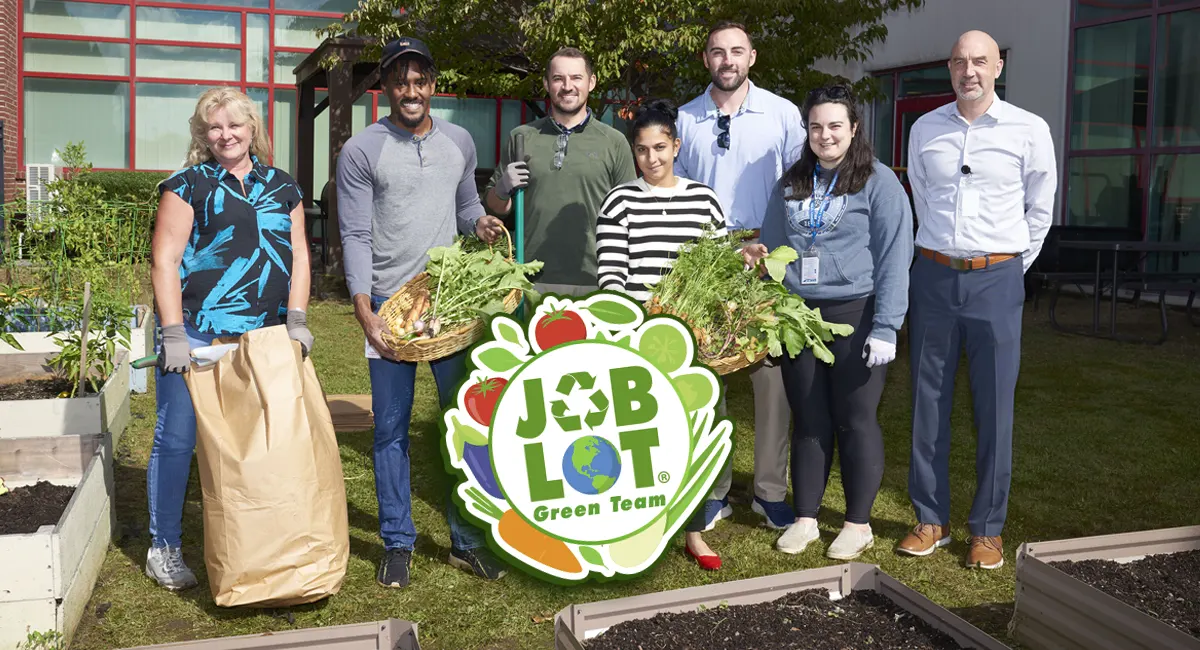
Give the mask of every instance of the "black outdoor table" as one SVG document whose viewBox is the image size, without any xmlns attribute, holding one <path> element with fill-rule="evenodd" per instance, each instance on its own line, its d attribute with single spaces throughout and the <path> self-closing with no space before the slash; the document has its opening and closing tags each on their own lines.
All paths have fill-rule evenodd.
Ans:
<svg viewBox="0 0 1200 650">
<path fill-rule="evenodd" d="M 1117 303 L 1122 271 L 1119 264 L 1120 253 L 1137 253 L 1143 256 L 1155 253 L 1172 253 L 1176 254 L 1193 253 L 1200 254 L 1200 242 L 1124 241 L 1059 241 L 1059 248 L 1091 250 L 1096 252 L 1096 267 L 1093 289 L 1093 314 L 1091 334 L 1101 336 L 1099 317 L 1101 307 L 1102 259 L 1105 252 L 1112 253 L 1110 321 L 1107 338 L 1118 338 L 1116 330 Z M 1194 282 L 1200 289 L 1200 271 L 1192 273 L 1185 272 L 1168 274 L 1182 282 Z M 1052 323 L 1056 328 L 1061 329 L 1056 323 Z"/>
</svg>

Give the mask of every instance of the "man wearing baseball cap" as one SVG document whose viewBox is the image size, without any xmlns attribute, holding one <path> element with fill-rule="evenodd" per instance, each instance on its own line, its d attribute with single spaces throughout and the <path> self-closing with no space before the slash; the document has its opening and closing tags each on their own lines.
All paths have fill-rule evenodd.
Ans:
<svg viewBox="0 0 1200 650">
<path fill-rule="evenodd" d="M 456 233 L 474 233 L 490 244 L 503 234 L 500 219 L 486 215 L 475 187 L 476 150 L 467 130 L 430 115 L 430 98 L 434 95 L 437 71 L 427 46 L 416 38 L 404 37 L 386 43 L 381 60 L 381 85 L 392 112 L 351 138 L 342 149 L 337 166 L 338 216 L 344 251 L 345 274 L 357 317 L 366 337 L 374 419 L 374 473 L 384 554 L 376 579 L 384 587 L 400 588 L 407 585 L 417 533 L 413 522 L 410 483 L 409 433 L 417 364 L 396 360 L 381 336 L 388 326 L 377 314 L 380 305 L 425 268 L 430 248 L 450 245 Z M 486 550 L 483 533 L 462 519 L 450 497 L 446 507 L 451 539 L 449 563 L 488 580 L 504 576 L 504 566 Z M 446 408 L 465 373 L 465 351 L 430 363 L 442 408 Z"/>
</svg>

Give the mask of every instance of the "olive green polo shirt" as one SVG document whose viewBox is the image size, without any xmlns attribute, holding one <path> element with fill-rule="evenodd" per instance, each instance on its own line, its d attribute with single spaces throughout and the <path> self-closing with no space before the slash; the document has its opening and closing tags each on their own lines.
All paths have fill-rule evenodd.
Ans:
<svg viewBox="0 0 1200 650">
<path fill-rule="evenodd" d="M 488 186 L 489 190 L 494 187 L 506 166 L 511 162 L 514 135 L 523 133 L 525 154 L 529 161 L 530 181 L 524 191 L 525 261 L 539 260 L 544 263 L 543 271 L 536 280 L 541 283 L 597 286 L 596 222 L 603 199 L 611 189 L 636 177 L 631 148 L 624 135 L 591 115 L 584 124 L 571 130 L 562 169 L 554 169 L 553 164 L 560 130 L 548 116 L 514 128 L 503 144 L 500 163 Z"/>
</svg>

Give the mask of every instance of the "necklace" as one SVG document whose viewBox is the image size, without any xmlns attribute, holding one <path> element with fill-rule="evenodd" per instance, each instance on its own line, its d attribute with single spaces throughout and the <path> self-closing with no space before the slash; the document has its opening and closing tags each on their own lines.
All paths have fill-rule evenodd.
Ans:
<svg viewBox="0 0 1200 650">
<path fill-rule="evenodd" d="M 664 203 L 663 199 L 653 192 L 653 188 L 658 187 L 647 183 L 647 187 L 651 189 L 650 194 L 655 200 L 660 205 Z M 679 193 L 674 193 L 669 196 L 665 202 L 668 206 Z M 666 206 L 663 206 L 661 210 L 661 216 L 667 216 L 667 211 Z M 678 181 L 676 181 L 676 186 L 672 186 L 672 188 L 659 188 L 662 189 L 673 189 L 678 185 Z"/>
</svg>

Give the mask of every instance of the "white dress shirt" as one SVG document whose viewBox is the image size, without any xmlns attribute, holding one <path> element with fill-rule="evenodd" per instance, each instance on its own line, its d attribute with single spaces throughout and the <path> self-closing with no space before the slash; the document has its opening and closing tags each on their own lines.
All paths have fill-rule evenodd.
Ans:
<svg viewBox="0 0 1200 650">
<path fill-rule="evenodd" d="M 1053 207 L 1057 184 L 1057 169 L 1049 127 L 1042 118 L 994 97 L 989 109 L 971 124 L 962 116 L 954 102 L 921 116 L 910 130 L 908 169 L 919 227 L 915 245 L 954 257 L 975 257 L 987 254 L 1020 253 L 1027 271 L 1040 251 L 1053 218 Z M 964 165 L 969 167 L 970 174 L 963 173 Z"/>
</svg>

